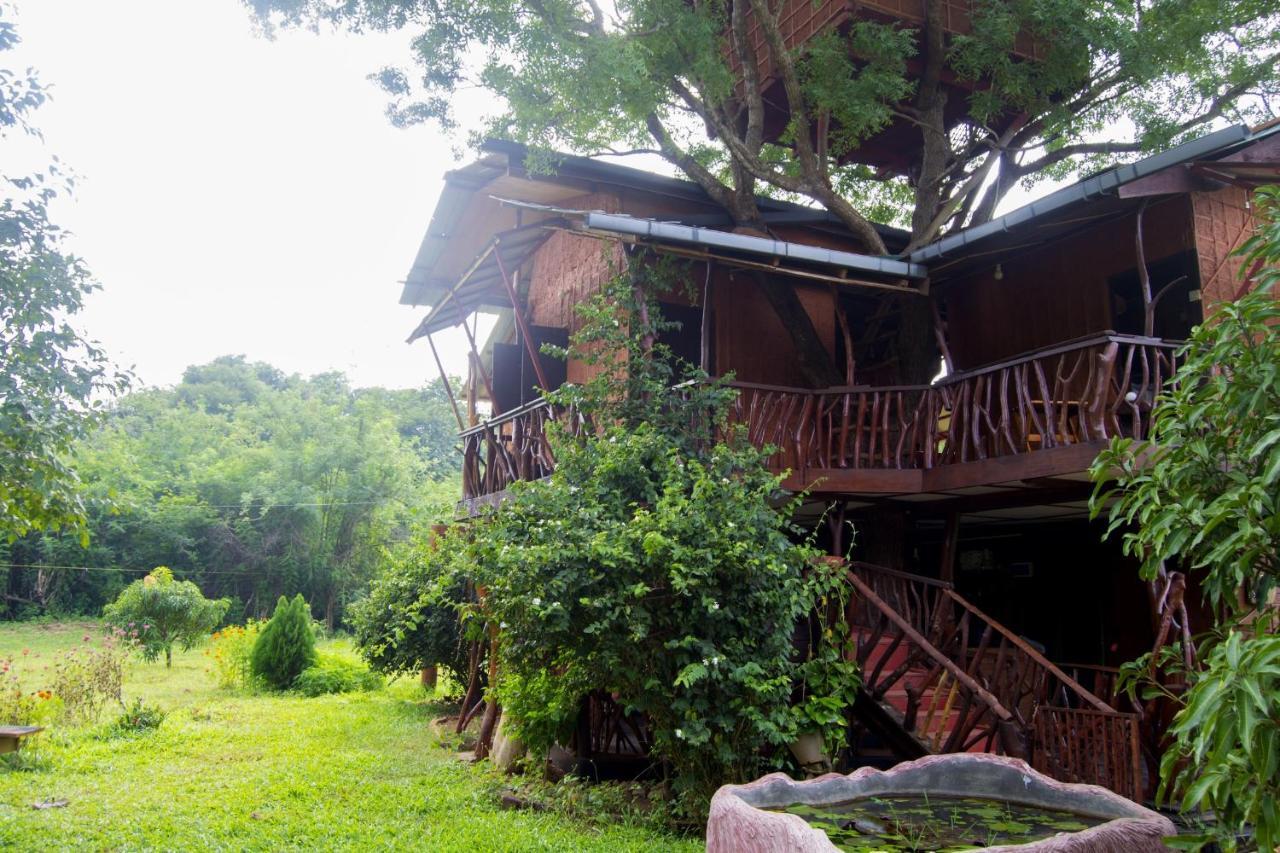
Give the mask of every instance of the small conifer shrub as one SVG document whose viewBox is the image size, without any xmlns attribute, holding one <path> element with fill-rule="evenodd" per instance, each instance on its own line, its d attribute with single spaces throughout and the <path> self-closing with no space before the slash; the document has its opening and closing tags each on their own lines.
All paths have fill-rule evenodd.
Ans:
<svg viewBox="0 0 1280 853">
<path fill-rule="evenodd" d="M 301 672 L 316 662 L 315 641 L 308 604 L 299 593 L 292 601 L 281 595 L 272 617 L 255 642 L 251 656 L 251 667 L 253 675 L 275 689 L 290 689 Z"/>
</svg>

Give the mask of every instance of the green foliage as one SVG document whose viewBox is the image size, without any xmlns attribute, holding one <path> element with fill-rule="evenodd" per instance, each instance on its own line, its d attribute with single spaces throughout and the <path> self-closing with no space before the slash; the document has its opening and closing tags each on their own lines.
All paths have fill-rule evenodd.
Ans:
<svg viewBox="0 0 1280 853">
<path fill-rule="evenodd" d="M 391 550 L 379 575 L 374 579 L 368 596 L 352 605 L 350 615 L 354 636 L 362 655 L 374 670 L 391 675 L 413 673 L 431 666 L 444 667 L 460 682 L 465 680 L 467 669 L 467 648 L 462 635 L 459 609 L 467 599 L 467 583 L 450 573 L 449 546 L 440 547 L 433 533 L 417 537 Z M 461 532 L 454 530 L 439 535 L 456 538 Z"/>
<path fill-rule="evenodd" d="M 1257 289 L 1234 303 L 1225 304 L 1187 343 L 1174 386 L 1157 399 L 1149 442 L 1113 441 L 1091 470 L 1097 482 L 1092 512 L 1109 512 L 1108 533 L 1121 531 L 1124 551 L 1142 560 L 1143 577 L 1154 578 L 1166 562 L 1191 569 L 1218 620 L 1214 630 L 1198 641 L 1203 668 L 1187 668 L 1180 646 L 1166 647 L 1126 668 L 1123 675 L 1130 691 L 1143 690 L 1145 698 L 1165 698 L 1180 706 L 1170 729 L 1171 742 L 1161 762 L 1161 796 L 1176 799 L 1183 809 L 1212 810 L 1217 820 L 1197 843 L 1216 841 L 1223 849 L 1236 850 L 1239 838 L 1252 827 L 1258 849 L 1273 850 L 1280 840 L 1280 636 L 1276 635 L 1275 598 L 1280 572 L 1280 313 L 1275 288 L 1280 278 L 1280 189 L 1270 187 L 1256 193 L 1259 230 L 1243 247 L 1245 273 L 1253 276 Z M 1167 683 L 1150 676 L 1152 672 L 1168 674 Z"/>
<path fill-rule="evenodd" d="M 1280 37 L 1273 0 L 1192 0 L 1151 4 L 1097 0 L 977 0 L 967 33 L 933 39 L 919 27 L 859 18 L 793 49 L 772 50 L 766 33 L 771 23 L 781 44 L 790 21 L 781 4 L 639 0 L 606 6 L 569 0 L 511 3 L 504 0 L 244 0 L 268 32 L 277 26 L 339 25 L 360 31 L 410 29 L 416 69 L 385 68 L 375 76 L 393 99 L 388 113 L 397 125 L 431 120 L 450 130 L 456 126 L 455 106 L 477 85 L 497 97 L 482 132 L 546 149 L 590 153 L 632 148 L 658 153 L 706 188 L 744 225 L 758 215 L 749 199 L 757 184 L 810 198 L 849 223 L 859 222 L 840 202 L 905 201 L 894 218 L 911 223 L 915 239 L 927 239 L 989 215 L 1011 186 L 1096 168 L 1101 160 L 1164 148 L 1221 120 L 1260 121 L 1272 116 L 1280 91 L 1274 72 Z M 936 149 L 907 168 L 937 171 L 908 190 L 897 169 L 839 175 L 841 162 L 865 162 L 857 151 L 891 121 L 915 136 L 914 146 Z M 774 141 L 763 128 L 783 108 L 752 96 L 759 89 L 748 73 L 760 58 L 785 88 L 789 122 Z M 817 152 L 795 142 L 815 136 L 817 127 L 830 127 Z M 935 88 L 947 78 L 963 80 L 970 95 Z M 990 168 L 1001 180 L 982 181 Z"/>
<path fill-rule="evenodd" d="M 135 699 L 133 703 L 127 707 L 117 719 L 113 727 L 116 732 L 122 734 L 135 734 L 151 732 L 159 728 L 166 716 L 165 712 L 157 706 L 149 704 L 139 697 Z"/>
<path fill-rule="evenodd" d="M 292 601 L 282 595 L 270 620 L 259 634 L 251 654 L 251 668 L 254 676 L 275 689 L 282 690 L 291 688 L 299 674 L 316 663 L 315 639 L 308 605 L 299 593 Z"/>
<path fill-rule="evenodd" d="M 358 660 L 329 652 L 318 652 L 315 664 L 303 670 L 294 681 L 293 687 L 306 696 L 313 697 L 328 694 L 378 690 L 383 686 L 383 679 Z"/>
<path fill-rule="evenodd" d="M 454 420 L 439 381 L 421 390 L 351 389 L 340 375 L 330 374 L 304 379 L 237 356 L 190 367 L 177 387 L 133 393 L 119 400 L 94 433 L 78 444 L 75 463 L 91 501 L 88 525 L 92 541 L 86 550 L 76 536 L 28 536 L 13 542 L 5 559 L 15 563 L 131 569 L 165 564 L 177 567 L 211 597 L 230 597 L 233 620 L 267 616 L 278 593 L 305 594 L 332 629 L 342 621 L 346 605 L 362 594 L 382 562 L 384 545 L 406 538 L 410 530 L 448 515 L 457 494 L 460 458 L 453 441 Z M 0 580 L 14 597 L 32 600 L 37 613 L 97 613 L 134 577 L 127 572 L 50 570 L 0 569 Z M 0 612 L 13 617 L 16 605 L 0 601 Z M 115 511 L 102 506 L 110 497 Z"/>
<path fill-rule="evenodd" d="M 56 161 L 47 170 L 26 176 L 0 172 L 0 349 L 0 542 L 13 540 L 32 531 L 69 530 L 81 542 L 87 541 L 85 518 L 88 508 L 82 483 L 68 456 L 77 441 L 92 432 L 106 399 L 128 387 L 129 375 L 115 371 L 104 352 L 71 324 L 89 294 L 99 288 L 82 262 L 65 251 L 65 233 L 50 220 L 49 205 L 71 188 L 71 180 Z M 38 137 L 27 117 L 46 100 L 46 91 L 30 68 L 24 73 L 0 73 L 0 144 L 6 143 L 15 130 Z M 12 22 L 3 19 L 12 12 L 7 3 L 0 7 L 0 54 L 15 47 L 19 40 Z"/>
<path fill-rule="evenodd" d="M 1213 644 L 1203 671 L 1197 674 L 1170 731 L 1176 745 L 1163 755 L 1161 797 L 1176 793 L 1182 811 L 1212 810 L 1217 820 L 1211 837 L 1225 850 L 1237 850 L 1237 836 L 1252 827 L 1254 839 L 1247 849 L 1273 850 L 1280 846 L 1280 705 L 1280 636 L 1262 631 L 1253 633 L 1231 630 L 1223 641 Z"/>
<path fill-rule="evenodd" d="M 198 587 L 189 581 L 176 581 L 168 567 L 159 566 L 144 578 L 130 584 L 115 601 L 105 607 L 103 613 L 105 620 L 135 640 L 143 656 L 150 661 L 157 660 L 163 652 L 167 666 L 171 666 L 173 645 L 180 644 L 184 648 L 190 648 L 203 639 L 224 617 L 230 605 L 227 599 L 207 600 Z"/>
<path fill-rule="evenodd" d="M 647 715 L 657 757 L 670 762 L 687 809 L 696 810 L 720 783 L 751 778 L 767 763 L 770 750 L 793 739 L 802 720 L 828 733 L 840 727 L 857 680 L 839 682 L 834 669 L 812 664 L 806 702 L 815 712 L 809 719 L 791 707 L 793 691 L 807 673 L 792 649 L 793 630 L 833 588 L 823 567 L 806 570 L 815 552 L 795 542 L 777 477 L 764 466 L 767 455 L 743 440 L 719 442 L 732 392 L 674 361 L 659 337 L 664 325 L 653 296 L 680 274 L 681 267 L 635 262 L 583 310 L 584 324 L 572 345 L 597 368 L 595 379 L 555 394 L 556 402 L 585 416 L 594 427 L 575 435 L 561 430 L 555 438 L 556 472 L 545 481 L 513 486 L 513 499 L 476 529 L 468 545 L 457 540 L 448 547 L 453 564 L 486 591 L 477 612 L 500 627 L 502 685 L 497 690 L 535 750 L 563 737 L 584 694 L 595 689 L 613 695 L 624 708 Z"/>
</svg>

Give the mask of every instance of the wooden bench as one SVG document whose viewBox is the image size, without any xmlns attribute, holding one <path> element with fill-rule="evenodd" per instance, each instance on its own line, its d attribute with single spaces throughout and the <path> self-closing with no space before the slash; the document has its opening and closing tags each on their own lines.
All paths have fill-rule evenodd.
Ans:
<svg viewBox="0 0 1280 853">
<path fill-rule="evenodd" d="M 43 727 L 33 726 L 0 726 L 0 754 L 17 751 L 21 744 L 22 739 L 42 731 Z"/>
</svg>

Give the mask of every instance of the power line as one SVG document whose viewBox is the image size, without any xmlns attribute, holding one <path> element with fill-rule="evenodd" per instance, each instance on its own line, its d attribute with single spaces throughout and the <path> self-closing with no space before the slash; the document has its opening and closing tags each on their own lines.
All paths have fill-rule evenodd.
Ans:
<svg viewBox="0 0 1280 853">
<path fill-rule="evenodd" d="M 155 568 L 117 567 L 97 567 L 66 565 L 42 564 L 25 564 L 0 562 L 0 568 L 13 569 L 48 569 L 86 571 L 117 572 L 135 572 L 150 573 Z M 192 574 L 207 575 L 215 574 L 220 575 L 236 575 L 245 576 L 257 573 L 246 571 L 214 570 L 202 570 L 178 569 L 177 572 Z"/>
</svg>

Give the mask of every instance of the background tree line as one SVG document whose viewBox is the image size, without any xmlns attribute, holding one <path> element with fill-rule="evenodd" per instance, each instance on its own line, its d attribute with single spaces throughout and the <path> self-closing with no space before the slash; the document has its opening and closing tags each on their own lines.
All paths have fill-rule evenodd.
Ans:
<svg viewBox="0 0 1280 853">
<path fill-rule="evenodd" d="M 353 389 L 341 373 L 326 373 L 305 379 L 234 355 L 189 368 L 174 388 L 141 390 L 119 398 L 95 430 L 76 445 L 73 462 L 87 496 L 87 546 L 76 530 L 31 532 L 0 546 L 0 615 L 9 619 L 45 613 L 96 613 L 127 584 L 159 565 L 170 566 L 179 578 L 195 581 L 208 596 L 231 598 L 230 620 L 265 615 L 280 595 L 302 594 L 330 626 L 341 620 L 346 605 L 362 594 L 387 545 L 445 513 L 458 493 L 459 456 L 454 449 L 454 423 L 441 382 L 414 390 Z"/>
</svg>

